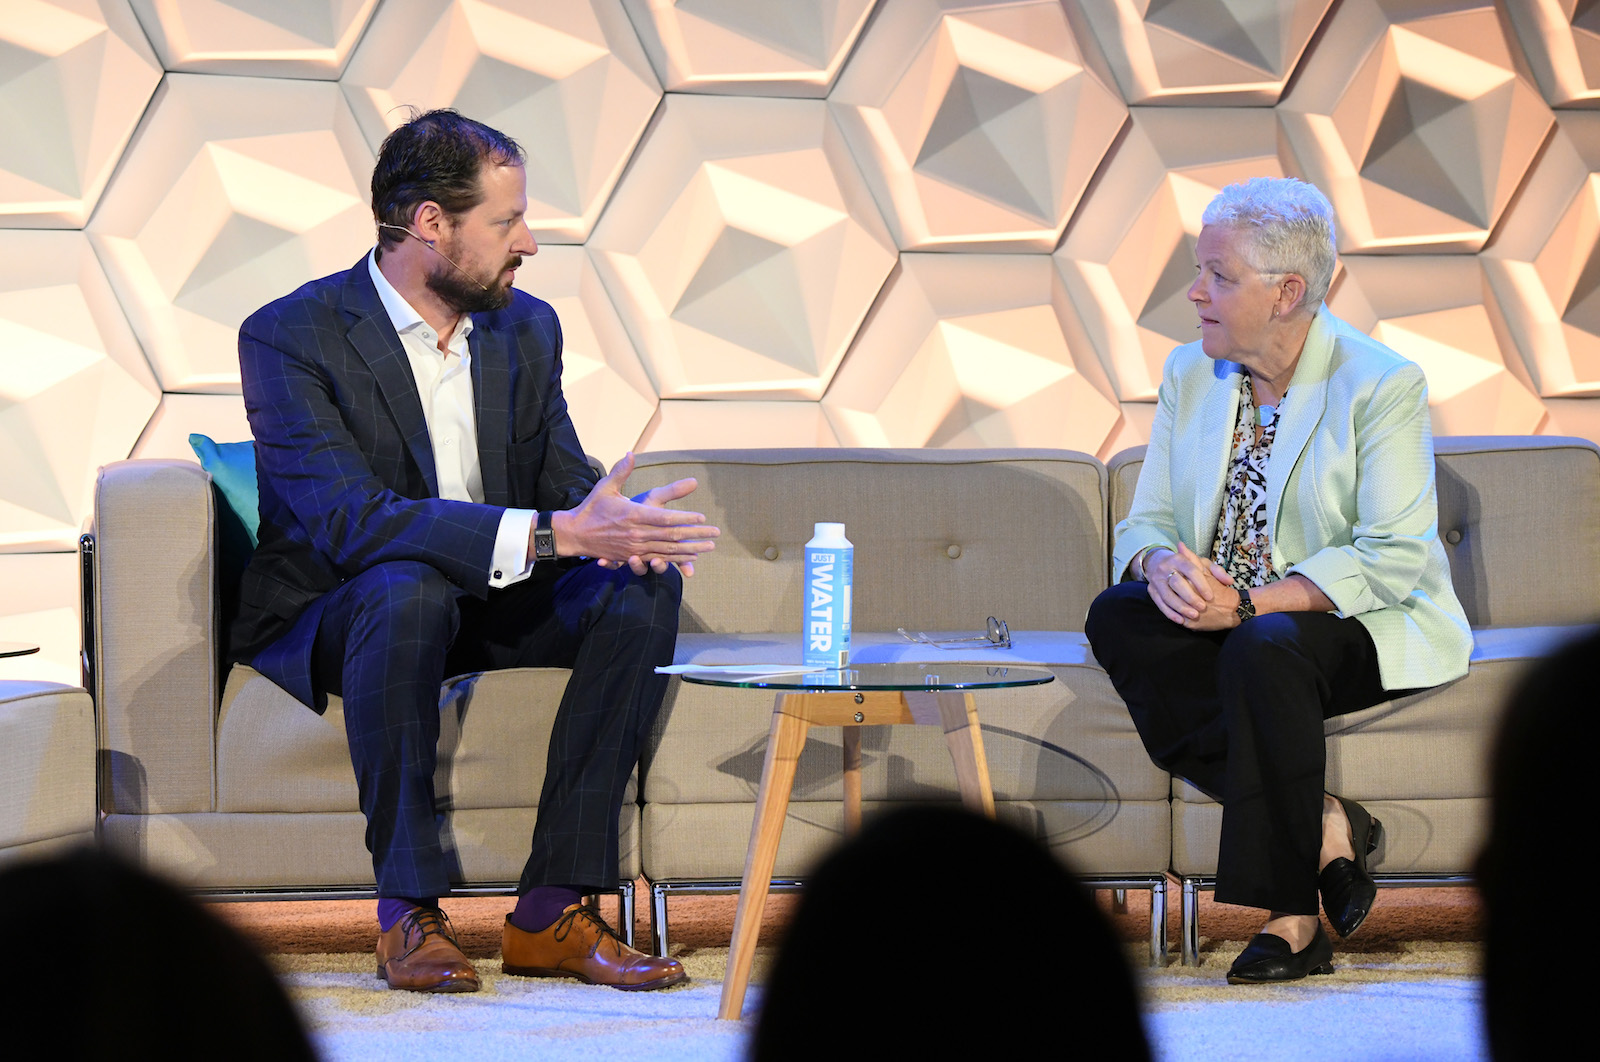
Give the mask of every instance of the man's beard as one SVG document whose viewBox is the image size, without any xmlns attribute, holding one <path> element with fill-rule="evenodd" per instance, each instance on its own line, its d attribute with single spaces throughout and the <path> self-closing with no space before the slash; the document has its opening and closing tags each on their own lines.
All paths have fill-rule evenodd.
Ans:
<svg viewBox="0 0 1600 1062">
<path fill-rule="evenodd" d="M 495 283 L 487 286 L 440 253 L 441 268 L 428 274 L 425 281 L 426 287 L 455 312 L 467 314 L 505 309 L 511 302 L 511 284 L 499 286 L 497 273 Z M 504 268 L 513 268 L 520 263 L 520 258 L 508 259 Z"/>
</svg>

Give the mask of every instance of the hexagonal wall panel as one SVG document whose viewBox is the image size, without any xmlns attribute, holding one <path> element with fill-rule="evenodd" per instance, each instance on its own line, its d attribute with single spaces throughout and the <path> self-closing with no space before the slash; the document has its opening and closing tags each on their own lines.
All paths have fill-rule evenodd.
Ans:
<svg viewBox="0 0 1600 1062">
<path fill-rule="evenodd" d="M 374 152 L 389 131 L 406 121 L 408 104 L 423 109 L 450 107 L 515 137 L 526 150 L 530 225 L 540 241 L 575 243 L 584 242 L 661 97 L 658 83 L 619 0 L 389 0 L 380 8 L 341 80 Z"/>
<path fill-rule="evenodd" d="M 1541 396 L 1600 396 L 1600 115 L 1587 112 L 1560 112 L 1557 130 L 1483 256 L 1484 268 L 1506 316 L 1511 336 Z"/>
<path fill-rule="evenodd" d="M 159 389 L 88 242 L 80 231 L 0 231 L 0 552 L 72 549 L 89 508 L 97 466 L 126 457 L 157 404 Z"/>
<path fill-rule="evenodd" d="M 877 0 L 786 0 L 782 3 L 752 4 L 745 0 L 622 0 L 662 85 L 669 91 L 788 96 L 820 98 L 826 95 Z"/>
<path fill-rule="evenodd" d="M 1600 11 L 1594 4 L 1569 0 L 1517 0 L 1506 5 L 1506 10 L 1519 42 L 1546 100 L 1555 106 L 1600 106 Z"/>
<path fill-rule="evenodd" d="M 824 103 L 810 101 L 673 94 L 588 244 L 596 265 L 661 397 L 819 398 L 895 259 L 892 241 Z"/>
<path fill-rule="evenodd" d="M 1102 378 L 1091 350 L 1070 351 L 1053 303 L 1066 301 L 1049 256 L 905 254 L 896 274 L 822 403 L 844 445 L 910 447 L 1054 446 L 1097 453 L 1121 418 L 1116 401 L 1094 385 Z M 1077 354 L 1087 361 L 1090 373 L 1081 371 Z"/>
<path fill-rule="evenodd" d="M 157 458 L 197 461 L 187 438 L 192 433 L 203 434 L 220 443 L 247 441 L 252 438 L 247 420 L 242 395 L 164 394 L 159 407 L 142 433 L 130 456 L 138 459 Z"/>
<path fill-rule="evenodd" d="M 47 681 L 76 686 L 82 683 L 79 655 L 81 640 L 78 597 L 78 561 L 74 552 L 0 555 L 0 585 L 7 589 L 0 597 L 0 640 L 40 646 L 39 653 L 0 660 L 0 679 Z"/>
<path fill-rule="evenodd" d="M 884 6 L 868 29 L 829 100 L 902 250 L 1051 251 L 1097 166 L 1125 120 L 1125 108 L 1117 94 L 1087 69 L 1059 1 L 976 3 L 953 0 L 904 0 Z"/>
<path fill-rule="evenodd" d="M 13 0 L 0 19 L 0 224 L 10 227 L 81 227 L 88 219 L 161 76 L 161 66 L 125 0 Z"/>
<path fill-rule="evenodd" d="M 237 331 L 246 315 L 312 279 L 350 266 L 374 240 L 368 195 L 372 157 L 336 84 L 321 82 L 174 74 L 165 81 L 89 231 L 121 301 L 166 390 L 212 392 L 238 391 Z"/>
<path fill-rule="evenodd" d="M 1071 0 L 1082 13 L 1103 50 L 1125 99 L 1132 104 L 1272 105 L 1276 100 L 1333 0 L 1282 0 L 1274 5 L 1255 0 L 1189 0 L 1183 3 L 1153 3 L 1149 0 Z"/>
<path fill-rule="evenodd" d="M 1339 214 L 1341 252 L 1412 251 L 1472 252 L 1481 248 L 1545 137 L 1554 119 L 1533 85 L 1520 74 L 1495 9 L 1488 3 L 1443 13 L 1402 0 L 1345 0 L 1334 14 L 1291 91 L 1277 110 L 1296 173 L 1324 189 Z"/>
<path fill-rule="evenodd" d="M 1131 129 L 1107 164 L 1105 173 L 1078 213 L 1055 257 L 1080 324 L 1122 401 L 1154 401 L 1165 361 L 1174 346 L 1198 338 L 1198 318 L 1186 295 L 1195 273 L 1194 246 L 1204 208 L 1223 186 L 1254 176 L 1283 176 L 1276 154 L 1276 125 L 1269 109 L 1210 109 L 1131 108 Z"/>
<path fill-rule="evenodd" d="M 727 447 L 751 448 L 774 447 L 836 447 L 840 443 L 820 405 L 813 402 L 781 401 L 721 401 L 671 400 L 661 402 L 656 415 L 641 437 L 637 449 L 657 452 L 673 450 Z M 692 497 L 679 506 L 693 508 Z"/>
<path fill-rule="evenodd" d="M 610 466 L 632 448 L 656 411 L 655 391 L 584 248 L 549 244 L 519 268 L 515 285 L 549 302 L 559 314 L 563 337 L 562 388 L 585 451 Z"/>
<path fill-rule="evenodd" d="M 1499 313 L 1477 259 L 1464 256 L 1350 256 L 1342 259 L 1344 273 L 1329 300 L 1330 311 L 1422 366 L 1427 376 L 1434 433 L 1439 434 L 1516 434 L 1538 432 L 1545 415 L 1543 408 L 1505 359 L 1516 354 L 1503 348 L 1493 320 Z"/>
<path fill-rule="evenodd" d="M 167 71 L 174 71 L 336 80 L 377 4 L 377 0 L 297 0 L 291 4 L 271 0 L 132 0 L 133 8 Z"/>
</svg>

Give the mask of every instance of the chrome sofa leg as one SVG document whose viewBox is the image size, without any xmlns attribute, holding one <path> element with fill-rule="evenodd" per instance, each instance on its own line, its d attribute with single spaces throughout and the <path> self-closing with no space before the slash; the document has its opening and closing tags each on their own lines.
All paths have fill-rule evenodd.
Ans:
<svg viewBox="0 0 1600 1062">
<path fill-rule="evenodd" d="M 622 924 L 621 929 L 624 942 L 630 947 L 635 947 L 635 883 L 630 881 L 622 883 L 619 889 L 619 920 Z"/>
<path fill-rule="evenodd" d="M 1125 914 L 1127 909 L 1127 890 L 1121 887 L 1112 889 L 1112 901 L 1114 914 Z"/>
<path fill-rule="evenodd" d="M 1180 922 L 1181 944 L 1181 964 L 1189 966 L 1199 965 L 1198 952 L 1198 895 L 1201 879 L 1187 876 L 1182 879 L 1182 893 Z"/>
<path fill-rule="evenodd" d="M 660 884 L 651 882 L 651 920 L 652 946 L 654 954 L 665 957 L 668 953 L 668 931 L 666 889 Z"/>
<path fill-rule="evenodd" d="M 1151 920 L 1149 965 L 1153 968 L 1165 967 L 1168 943 L 1167 932 L 1167 880 L 1163 878 L 1153 882 L 1150 891 L 1150 914 Z"/>
</svg>

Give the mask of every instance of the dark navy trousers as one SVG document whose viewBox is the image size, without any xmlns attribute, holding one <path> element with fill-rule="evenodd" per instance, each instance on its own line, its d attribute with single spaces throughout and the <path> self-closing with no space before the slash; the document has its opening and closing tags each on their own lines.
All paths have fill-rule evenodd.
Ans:
<svg viewBox="0 0 1600 1062">
<path fill-rule="evenodd" d="M 1401 695 L 1381 687 L 1376 647 L 1360 621 L 1320 612 L 1285 612 L 1258 616 L 1229 631 L 1193 632 L 1167 619 L 1149 598 L 1147 583 L 1128 581 L 1102 591 L 1091 607 L 1085 629 L 1093 651 L 1122 697 L 1152 761 L 1223 803 L 1223 816 L 1215 897 L 1218 901 L 1299 915 L 1316 915 L 1325 765 L 1324 720 Z"/>
<path fill-rule="evenodd" d="M 440 684 L 449 675 L 520 666 L 569 666 L 573 672 L 554 722 L 536 824 L 519 892 L 547 883 L 610 890 L 619 882 L 617 819 L 626 784 L 664 695 L 667 680 L 653 669 L 672 661 L 681 591 L 679 571 L 639 576 L 590 564 L 536 566 L 532 577 L 478 600 L 450 583 L 437 569 L 418 561 L 379 564 L 328 593 L 318 626 L 313 662 L 321 689 L 343 696 L 346 728 L 380 897 L 428 897 L 448 894 L 450 883 L 433 783 L 440 723 Z"/>
</svg>

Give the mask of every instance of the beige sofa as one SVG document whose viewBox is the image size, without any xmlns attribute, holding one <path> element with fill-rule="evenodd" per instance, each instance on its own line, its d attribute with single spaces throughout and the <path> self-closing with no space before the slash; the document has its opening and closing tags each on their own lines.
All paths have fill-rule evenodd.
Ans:
<svg viewBox="0 0 1600 1062">
<path fill-rule="evenodd" d="M 93 784 L 94 728 L 92 700 L 83 689 L 49 682 L 0 679 L 0 868 L 31 858 L 51 855 L 65 848 L 93 841 L 96 819 Z"/>
<path fill-rule="evenodd" d="M 716 552 L 686 584 L 677 660 L 708 663 L 798 661 L 803 547 L 818 520 L 843 521 L 855 549 L 853 661 L 961 661 L 1043 666 L 1058 678 L 1045 686 L 977 694 L 998 814 L 1042 838 L 1083 876 L 1109 888 L 1151 890 L 1153 958 L 1165 955 L 1166 874 L 1170 858 L 1170 777 L 1150 763 L 1109 681 L 1090 655 L 1081 631 L 1088 606 L 1106 584 L 1108 495 L 1105 469 L 1094 457 L 1066 450 L 1008 450 L 757 450 L 644 454 L 629 486 L 643 488 L 692 475 L 702 484 L 692 503 L 723 531 Z M 733 888 L 742 872 L 774 697 L 771 693 L 694 686 L 674 680 L 641 767 L 644 804 L 641 845 L 658 947 L 665 947 L 667 897 L 676 892 Z M 774 877 L 794 880 L 842 835 L 841 739 L 838 728 L 818 728 L 808 737 L 778 853 Z M 898 726 L 869 729 L 862 737 L 864 808 L 921 800 L 956 801 L 956 781 L 943 736 L 934 728 Z M 1014 648 L 947 651 L 909 643 L 894 631 L 982 630 L 990 614 L 1008 621 Z"/>
<path fill-rule="evenodd" d="M 1089 602 L 1107 582 L 1109 529 L 1130 500 L 1140 455 L 1122 454 L 1107 468 L 1088 455 L 1044 450 L 947 451 L 809 450 L 644 454 L 630 486 L 640 489 L 689 474 L 702 481 L 694 502 L 725 530 L 718 550 L 687 584 L 678 660 L 709 662 L 798 658 L 800 548 L 817 520 L 843 520 L 856 547 L 856 659 L 1000 660 L 1049 667 L 1056 683 L 978 697 L 999 814 L 1032 830 L 1099 886 L 1151 890 L 1153 959 L 1164 959 L 1166 876 L 1173 871 L 1185 882 L 1184 954 L 1192 958 L 1197 930 L 1192 900 L 1213 874 L 1219 809 L 1150 764 L 1114 691 L 1088 652 L 1080 629 Z M 95 528 L 86 538 L 91 680 L 99 715 L 99 796 L 105 840 L 202 890 L 229 895 L 349 895 L 372 889 L 337 702 L 319 719 L 249 669 L 218 667 L 214 498 L 205 473 L 187 462 L 139 461 L 107 466 L 97 486 Z M 1371 804 L 1391 831 L 1377 868 L 1393 883 L 1461 879 L 1477 847 L 1487 790 L 1482 761 L 1503 691 L 1528 660 L 1600 611 L 1600 449 L 1579 439 L 1439 439 L 1441 521 L 1462 599 L 1479 633 L 1472 674 L 1440 690 L 1335 721 L 1330 739 L 1329 785 Z M 666 943 L 668 898 L 676 892 L 729 888 L 741 874 L 772 696 L 674 683 L 622 815 L 622 873 L 650 881 L 658 942 Z M 509 889 L 525 857 L 551 718 L 567 673 L 550 668 L 458 677 L 446 684 L 439 794 L 463 889 Z M 943 737 L 916 727 L 882 727 L 863 736 L 865 805 L 957 799 Z M 838 731 L 816 730 L 802 759 L 775 874 L 791 882 L 842 833 Z M 977 629 L 991 613 L 1011 624 L 1014 649 L 949 653 L 905 642 L 893 630 Z"/>
<path fill-rule="evenodd" d="M 104 842 L 204 893 L 238 897 L 371 895 L 373 879 L 338 697 L 320 717 L 248 667 L 221 668 L 215 539 L 218 511 L 208 475 L 192 462 L 143 460 L 106 465 L 96 485 L 94 525 L 85 539 L 92 689 L 99 712 L 99 798 Z M 436 787 L 459 891 L 511 892 L 521 874 L 541 789 L 551 723 L 569 672 L 543 667 L 455 677 L 441 689 L 442 729 Z M 620 866 L 625 925 L 631 933 L 633 881 L 639 876 L 637 787 L 631 784 L 621 817 Z"/>
<path fill-rule="evenodd" d="M 1420 886 L 1467 882 L 1488 821 L 1488 759 L 1499 713 L 1513 684 L 1529 663 L 1600 618 L 1600 447 L 1586 440 L 1554 437 L 1441 437 L 1435 443 L 1440 530 L 1451 565 L 1453 583 L 1475 633 L 1468 676 L 1434 689 L 1328 721 L 1328 789 L 1360 801 L 1385 824 L 1386 835 L 1374 868 L 1381 885 Z M 1222 808 L 1181 779 L 1173 779 L 1173 871 L 1182 881 L 1182 956 L 1193 962 L 1198 944 L 1197 891 L 1214 885 Z M 1131 503 L 1144 447 L 1118 454 L 1109 464 L 1113 520 L 1123 519 Z"/>
</svg>

